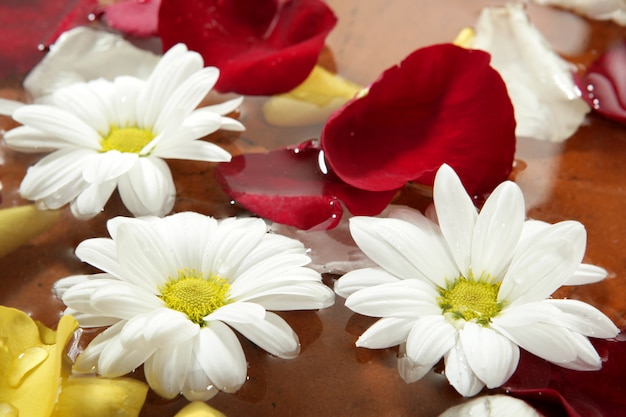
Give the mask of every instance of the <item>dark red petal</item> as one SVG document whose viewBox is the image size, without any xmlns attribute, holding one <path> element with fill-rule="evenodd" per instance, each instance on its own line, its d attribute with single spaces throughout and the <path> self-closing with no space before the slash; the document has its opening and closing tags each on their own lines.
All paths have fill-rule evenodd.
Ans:
<svg viewBox="0 0 626 417">
<path fill-rule="evenodd" d="M 158 13 L 161 0 L 125 0 L 120 2 L 111 4 L 107 6 L 103 9 L 103 19 L 109 26 L 124 33 L 139 37 L 144 37 L 157 36 L 158 32 Z"/>
<path fill-rule="evenodd" d="M 38 62 L 42 59 L 45 53 L 45 47 L 50 45 L 63 32 L 77 26 L 89 23 L 89 16 L 96 8 L 98 0 L 2 0 L 0 4 L 0 37 L 2 44 L 0 48 L 0 78 L 5 78 L 11 76 L 23 76 Z"/>
<path fill-rule="evenodd" d="M 603 361 L 602 370 L 589 372 L 569 370 L 549 363 L 526 352 L 523 352 L 516 372 L 503 388 L 512 395 L 524 399 L 534 406 L 550 406 L 562 410 L 562 414 L 547 414 L 551 415 L 566 415 L 570 417 L 612 417 L 623 416 L 626 409 L 626 386 L 623 379 L 626 374 L 626 336 L 622 332 L 615 340 L 591 339 L 592 343 Z"/>
<path fill-rule="evenodd" d="M 579 86 L 582 92 L 582 98 L 597 112 L 606 117 L 622 123 L 626 123 L 626 78 L 624 75 L 626 72 L 626 41 L 623 41 L 606 52 L 588 68 L 585 74 L 580 77 L 578 81 Z"/>
<path fill-rule="evenodd" d="M 275 0 L 162 0 L 159 16 L 159 32 L 165 51 L 178 42 L 184 43 L 192 50 L 199 52 L 205 60 L 205 65 L 218 67 L 221 73 L 216 87 L 217 91 L 254 95 L 273 95 L 291 90 L 303 81 L 313 68 L 322 49 L 327 35 L 336 23 L 336 15 L 320 0 L 289 0 L 279 2 Z"/>
<path fill-rule="evenodd" d="M 498 73 L 489 66 L 490 56 L 482 51 L 464 49 L 450 44 L 440 44 L 418 50 L 409 55 L 400 65 L 387 69 L 371 87 L 367 95 L 350 102 L 331 116 L 322 132 L 322 145 L 332 169 L 346 182 L 356 187 L 369 190 L 387 190 L 402 187 L 408 180 L 431 186 L 436 172 L 443 162 L 452 166 L 459 175 L 470 194 L 479 194 L 488 192 L 505 179 L 512 169 L 515 147 L 515 123 L 513 109 L 504 83 Z"/>
<path fill-rule="evenodd" d="M 394 196 L 395 191 L 379 192 L 372 192 L 356 189 L 344 183 L 332 174 L 324 174 L 319 170 L 318 158 L 320 150 L 313 142 L 308 142 L 296 148 L 286 148 L 264 153 L 245 154 L 234 157 L 231 162 L 218 165 L 216 172 L 216 177 L 226 191 L 236 202 L 257 215 L 276 222 L 295 226 L 301 229 L 329 229 L 335 227 L 341 218 L 343 212 L 342 201 L 353 215 L 376 215 L 384 209 Z"/>
</svg>

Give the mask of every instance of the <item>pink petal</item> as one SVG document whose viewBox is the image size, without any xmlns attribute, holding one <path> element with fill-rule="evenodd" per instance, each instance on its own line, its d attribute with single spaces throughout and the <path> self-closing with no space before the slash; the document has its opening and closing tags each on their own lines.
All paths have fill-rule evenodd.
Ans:
<svg viewBox="0 0 626 417">
<path fill-rule="evenodd" d="M 20 76 L 25 74 L 44 56 L 46 47 L 53 43 L 61 33 L 79 25 L 85 25 L 89 23 L 91 14 L 96 10 L 98 0 L 2 0 L 0 4 L 0 37 L 2 44 L 0 51 L 0 78 L 4 78 L 10 75 Z"/>
<path fill-rule="evenodd" d="M 320 229 L 336 227 L 343 213 L 342 201 L 353 215 L 375 215 L 384 209 L 394 195 L 396 191 L 373 192 L 357 189 L 344 183 L 332 174 L 323 175 L 318 166 L 319 147 L 313 142 L 309 141 L 295 148 L 285 148 L 266 153 L 258 153 L 235 156 L 230 163 L 220 163 L 216 170 L 216 176 L 226 192 L 238 203 L 250 211 L 266 219 L 308 230 L 312 228 Z"/>
<path fill-rule="evenodd" d="M 325 38 L 336 23 L 335 14 L 320 0 L 238 0 L 162 0 L 159 16 L 159 32 L 165 51 L 180 41 L 202 55 L 206 65 L 220 68 L 221 74 L 216 87 L 217 91 L 254 95 L 270 95 L 289 91 L 302 82 L 313 68 L 324 45 Z"/>
<path fill-rule="evenodd" d="M 589 67 L 585 74 L 580 77 L 578 81 L 578 85 L 582 91 L 582 98 L 597 112 L 606 117 L 622 123 L 626 123 L 626 77 L 623 76 L 626 71 L 626 41 L 623 41 L 607 51 Z"/>
<path fill-rule="evenodd" d="M 109 26 L 124 33 L 140 37 L 158 36 L 158 15 L 161 0 L 125 0 L 120 2 L 111 4 L 107 6 L 103 9 L 103 19 Z"/>
<path fill-rule="evenodd" d="M 321 141 L 329 163 L 339 177 L 355 187 L 375 191 L 396 189 L 411 181 L 431 186 L 440 164 L 447 163 L 455 169 L 469 193 L 474 195 L 488 192 L 505 179 L 511 171 L 515 148 L 515 123 L 513 109 L 504 83 L 498 73 L 489 66 L 490 55 L 481 51 L 464 49 L 450 44 L 440 44 L 417 50 L 407 57 L 402 63 L 387 70 L 371 86 L 368 94 L 352 101 L 331 116 L 323 131 Z"/>
</svg>

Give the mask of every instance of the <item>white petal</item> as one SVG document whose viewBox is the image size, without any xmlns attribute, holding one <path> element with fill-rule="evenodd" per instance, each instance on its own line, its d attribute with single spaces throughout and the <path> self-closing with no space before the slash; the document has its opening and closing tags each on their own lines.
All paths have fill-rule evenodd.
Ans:
<svg viewBox="0 0 626 417">
<path fill-rule="evenodd" d="M 134 285 L 120 281 L 116 282 L 111 280 L 105 285 L 92 289 L 92 293 L 89 300 L 94 309 L 98 310 L 104 316 L 116 317 L 128 320 L 138 315 L 148 313 L 164 306 L 163 301 L 154 295 L 146 292 Z"/>
<path fill-rule="evenodd" d="M 200 332 L 195 340 L 194 353 L 200 365 L 213 384 L 220 390 L 231 393 L 237 391 L 245 381 L 246 378 L 247 366 L 243 350 L 235 334 L 225 325 L 218 321 L 210 322 Z"/>
<path fill-rule="evenodd" d="M 85 220 L 92 218 L 102 212 L 105 205 L 116 188 L 118 183 L 114 180 L 103 182 L 104 183 L 91 184 L 76 197 L 71 203 L 71 207 L 72 213 L 76 218 Z"/>
<path fill-rule="evenodd" d="M 359 290 L 370 287 L 382 284 L 397 282 L 400 280 L 381 268 L 364 268 L 348 272 L 337 280 L 334 285 L 334 289 L 337 294 L 345 298 Z"/>
<path fill-rule="evenodd" d="M 468 363 L 475 375 L 489 388 L 495 388 L 500 386 L 506 382 L 516 370 L 519 359 L 519 347 L 506 338 L 499 334 L 495 331 L 470 322 L 466 322 L 464 328 L 459 332 L 460 341 Z"/>
<path fill-rule="evenodd" d="M 231 304 L 227 304 L 205 317 L 205 321 L 209 322 L 217 320 L 226 322 L 227 323 L 241 322 L 243 323 L 260 321 L 264 319 L 266 314 L 266 309 L 256 303 L 240 302 L 239 301 Z"/>
<path fill-rule="evenodd" d="M 538 241 L 525 251 L 516 253 L 511 265 L 504 278 L 498 294 L 498 301 L 508 300 L 511 305 L 543 300 L 557 290 L 574 271 L 577 264 L 570 241 L 560 238 L 546 238 Z"/>
<path fill-rule="evenodd" d="M 172 93 L 162 107 L 153 127 L 155 131 L 160 132 L 164 129 L 164 124 L 174 110 L 180 111 L 185 115 L 190 114 L 198 105 L 215 84 L 219 76 L 219 70 L 215 67 L 205 67 L 186 78 Z"/>
<path fill-rule="evenodd" d="M 408 335 L 406 342 L 406 351 L 407 355 L 414 363 L 432 367 L 455 345 L 457 330 L 440 315 L 438 316 L 434 315 L 419 318 L 414 324 Z"/>
<path fill-rule="evenodd" d="M 62 278 L 58 280 L 54 283 L 52 288 L 53 292 L 56 297 L 61 299 L 66 291 L 70 288 L 79 283 L 86 282 L 90 281 L 91 275 L 73 275 Z"/>
<path fill-rule="evenodd" d="M 559 300 L 561 299 L 551 299 L 544 302 L 557 307 L 564 314 L 551 316 L 551 321 L 583 335 L 598 338 L 610 338 L 614 337 L 619 333 L 619 329 L 613 323 L 609 318 L 596 308 L 586 303 L 577 300 L 569 299 Z"/>
<path fill-rule="evenodd" d="M 296 283 L 277 286 L 264 290 L 260 290 L 240 300 L 252 302 L 262 305 L 265 309 L 275 311 L 306 310 L 321 309 L 331 306 L 334 302 L 334 292 L 329 288 L 320 282 L 294 282 Z"/>
<path fill-rule="evenodd" d="M 108 341 L 103 348 L 98 361 L 98 373 L 108 378 L 113 378 L 125 375 L 133 371 L 146 361 L 154 352 L 156 348 L 145 345 L 139 346 L 135 348 L 130 348 L 121 344 L 119 338 L 115 338 Z"/>
<path fill-rule="evenodd" d="M 478 278 L 483 274 L 488 274 L 494 279 L 499 280 L 504 274 L 511 261 L 523 227 L 525 215 L 525 208 L 523 196 L 520 188 L 514 183 L 508 181 L 499 185 L 487 200 L 481 210 L 477 220 L 473 235 L 471 265 L 474 277 Z"/>
<path fill-rule="evenodd" d="M 177 343 L 188 342 L 199 333 L 200 327 L 196 324 L 190 321 L 184 313 L 162 307 L 145 314 L 137 315 L 130 319 L 122 331 L 120 337 L 120 343 L 124 346 L 131 348 L 145 344 L 152 347 L 159 348 Z"/>
<path fill-rule="evenodd" d="M 200 140 L 194 140 L 194 141 L 183 143 L 168 148 L 158 145 L 152 155 L 166 159 L 178 159 L 199 161 L 212 162 L 229 162 L 231 159 L 231 154 L 222 148 L 212 143 Z"/>
<path fill-rule="evenodd" d="M 267 312 L 264 320 L 245 323 L 239 322 L 229 322 L 230 325 L 251 341 L 269 353 L 284 359 L 290 359 L 296 357 L 301 349 L 297 335 L 285 321 L 277 315 L 271 312 Z"/>
<path fill-rule="evenodd" d="M 350 221 L 350 231 L 359 248 L 370 258 L 387 271 L 403 279 L 420 279 L 429 280 L 440 286 L 444 286 L 446 279 L 458 278 L 459 272 L 442 236 L 434 227 L 430 229 L 420 229 L 407 222 L 390 218 L 385 219 L 368 217 L 352 217 Z"/>
<path fill-rule="evenodd" d="M 234 111 L 239 108 L 245 97 L 241 96 L 236 98 L 220 103 L 202 107 L 207 110 L 218 114 L 224 116 Z"/>
<path fill-rule="evenodd" d="M 100 136 L 96 130 L 73 114 L 59 108 L 53 106 L 37 105 L 29 105 L 19 108 L 14 112 L 13 117 L 15 120 L 25 125 L 38 129 L 51 135 L 62 138 L 78 147 L 94 150 L 100 149 Z"/>
<path fill-rule="evenodd" d="M 16 101 L 10 100 L 4 98 L 0 98 L 0 114 L 7 116 L 12 116 L 13 113 L 19 108 L 25 105 L 24 103 Z"/>
<path fill-rule="evenodd" d="M 123 269 L 119 264 L 117 257 L 116 243 L 111 239 L 105 238 L 93 238 L 82 241 L 77 247 L 75 253 L 81 261 L 91 264 L 93 266 L 118 278 L 123 277 Z"/>
<path fill-rule="evenodd" d="M 115 342 L 119 337 L 121 331 L 126 323 L 125 321 L 119 321 L 99 334 L 91 341 L 87 347 L 77 358 L 73 369 L 80 373 L 92 373 L 96 372 L 99 358 L 104 348 L 111 342 Z"/>
<path fill-rule="evenodd" d="M 587 337 L 570 331 L 569 335 L 578 352 L 576 360 L 566 363 L 559 363 L 560 366 L 570 369 L 580 371 L 593 371 L 601 369 L 603 360 L 599 356 L 595 349 Z"/>
<path fill-rule="evenodd" d="M 417 280 L 404 280 L 396 283 L 384 284 L 359 290 L 348 297 L 344 305 L 354 311 L 361 314 L 374 317 L 418 317 L 421 315 L 434 315 L 441 314 L 441 309 L 436 303 L 437 292 L 433 288 L 422 282 Z"/>
<path fill-rule="evenodd" d="M 501 417 L 505 416 L 526 417 L 542 417 L 543 415 L 538 413 L 535 409 L 522 400 L 506 395 L 499 394 L 495 395 L 481 396 L 453 407 L 449 408 L 438 417 L 465 417 L 469 416 L 476 417 Z"/>
<path fill-rule="evenodd" d="M 175 192 L 175 188 L 169 168 L 165 162 L 159 158 L 145 157 L 141 157 L 133 168 L 120 178 L 118 184 L 118 189 L 125 206 L 136 216 L 150 215 L 163 216 L 171 211 L 174 204 Z"/>
<path fill-rule="evenodd" d="M 108 114 L 106 110 L 101 96 L 94 90 L 84 83 L 77 83 L 55 90 L 52 96 L 54 105 L 78 117 L 86 124 L 90 126 L 101 135 L 109 131 L 111 122 L 112 122 L 107 116 Z"/>
<path fill-rule="evenodd" d="M 196 351 L 196 349 L 199 345 L 199 339 L 195 338 L 193 343 L 192 358 L 185 382 L 182 391 L 183 395 L 190 401 L 206 401 L 212 398 L 219 392 L 205 372 L 201 364 L 204 356 L 199 357 L 200 352 Z"/>
<path fill-rule="evenodd" d="M 392 347 L 400 344 L 406 341 L 409 331 L 413 325 L 415 319 L 407 318 L 398 318 L 391 317 L 380 319 L 368 328 L 357 340 L 356 346 L 371 349 L 382 349 Z"/>
<path fill-rule="evenodd" d="M 553 316 L 561 314 L 558 308 L 546 302 L 545 300 L 530 303 L 518 304 L 511 306 L 505 307 L 497 316 L 492 319 L 492 324 L 503 328 L 528 326 L 538 322 L 546 322 Z"/>
<path fill-rule="evenodd" d="M 155 227 L 162 229 L 162 234 L 163 238 L 170 241 L 176 259 L 175 263 L 180 266 L 184 266 L 191 269 L 202 270 L 202 260 L 204 253 L 204 249 L 211 235 L 217 227 L 217 222 L 214 218 L 192 212 L 181 212 L 166 217 L 161 221 L 155 222 Z M 193 231 L 194 239 L 189 239 L 189 231 Z"/>
<path fill-rule="evenodd" d="M 83 171 L 83 178 L 90 183 L 101 183 L 115 179 L 124 174 L 134 167 L 139 157 L 136 153 L 121 152 L 113 150 L 107 152 L 94 154 L 88 161 Z"/>
<path fill-rule="evenodd" d="M 114 91 L 112 94 L 112 111 L 114 119 L 110 121 L 111 124 L 114 120 L 115 125 L 121 128 L 128 127 L 137 126 L 137 116 L 136 112 L 137 106 L 137 100 L 140 93 L 145 86 L 145 82 L 137 78 L 130 76 L 119 76 L 114 79 L 113 85 Z"/>
<path fill-rule="evenodd" d="M 498 8 L 484 8 L 476 26 L 476 34 L 472 48 L 487 50 L 492 57 L 491 64 L 500 74 L 504 80 L 515 111 L 516 127 L 516 136 L 551 141 L 563 141 L 575 132 L 591 108 L 580 97 L 572 75 L 575 68 L 552 50 L 543 36 L 527 19 L 524 5 L 520 3 Z"/>
<path fill-rule="evenodd" d="M 451 167 L 445 164 L 438 169 L 435 179 L 433 198 L 441 231 L 453 255 L 459 270 L 465 276 L 470 269 L 472 246 L 472 239 L 474 228 L 478 215 L 477 211 L 470 197 L 463 186 L 459 178 Z"/>
<path fill-rule="evenodd" d="M 522 348 L 539 357 L 559 365 L 574 361 L 577 357 L 577 349 L 569 336 L 570 331 L 562 327 L 550 324 L 540 323 L 535 323 L 530 325 L 521 327 L 508 327 L 502 331 L 507 337 Z"/>
<path fill-rule="evenodd" d="M 82 179 L 82 172 L 86 159 L 92 155 L 92 150 L 63 149 L 53 152 L 42 159 L 34 166 L 29 168 L 20 186 L 20 192 L 26 199 L 37 200 L 48 198 L 56 202 L 54 209 L 65 205 L 88 186 Z M 53 201 L 48 201 L 49 205 Z"/>
<path fill-rule="evenodd" d="M 251 218 L 241 219 L 236 219 L 230 218 L 220 222 L 218 227 L 213 234 L 205 250 L 202 270 L 232 280 L 236 280 L 232 284 L 235 288 L 231 288 L 233 292 L 236 290 L 236 282 L 237 272 L 242 262 L 248 255 L 261 241 L 266 234 L 266 226 L 263 220 Z"/>
<path fill-rule="evenodd" d="M 597 20 L 612 20 L 616 23 L 623 26 L 626 25 L 626 4 L 620 0 L 534 0 L 536 4 L 552 5 L 572 10 L 578 13 Z"/>
<path fill-rule="evenodd" d="M 445 376 L 453 387 L 462 395 L 466 397 L 475 395 L 483 389 L 484 383 L 475 376 L 468 363 L 464 352 L 459 340 L 456 345 L 448 351 L 444 358 L 445 360 Z"/>
<path fill-rule="evenodd" d="M 85 328 L 98 328 L 109 327 L 120 321 L 115 317 L 106 317 L 99 315 L 94 315 L 81 312 L 68 308 L 64 310 L 64 315 L 70 315 L 79 322 L 80 327 Z"/>
<path fill-rule="evenodd" d="M 54 137 L 47 133 L 29 126 L 19 126 L 4 133 L 3 137 L 7 145 L 12 149 L 22 152 L 34 153 L 45 152 L 51 152 L 56 149 L 68 147 L 75 148 L 74 144 L 62 138 Z"/>
<path fill-rule="evenodd" d="M 159 348 L 155 352 L 146 362 L 144 366 L 144 371 L 146 380 L 151 388 L 162 397 L 167 399 L 171 399 L 175 397 L 182 391 L 185 380 L 192 361 L 192 343 L 178 343 L 171 346 Z"/>
<path fill-rule="evenodd" d="M 601 281 L 607 277 L 608 273 L 604 268 L 597 266 L 589 264 L 580 264 L 572 276 L 567 279 L 563 285 L 582 285 L 594 283 Z"/>
</svg>

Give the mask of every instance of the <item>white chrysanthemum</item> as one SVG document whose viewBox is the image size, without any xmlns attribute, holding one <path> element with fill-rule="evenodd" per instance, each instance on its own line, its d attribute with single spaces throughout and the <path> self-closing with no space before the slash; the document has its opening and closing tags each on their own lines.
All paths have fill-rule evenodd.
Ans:
<svg viewBox="0 0 626 417">
<path fill-rule="evenodd" d="M 55 90 L 52 96 L 53 105 L 25 105 L 16 109 L 11 116 L 23 125 L 5 133 L 6 143 L 14 149 L 26 152 L 52 152 L 28 170 L 19 190 L 23 197 L 37 202 L 41 209 L 56 209 L 70 202 L 73 213 L 80 218 L 91 218 L 101 211 L 116 187 L 126 207 L 135 215 L 166 215 L 174 205 L 175 189 L 170 170 L 163 158 L 209 161 L 230 161 L 230 154 L 216 145 L 199 139 L 219 129 L 242 130 L 243 126 L 238 121 L 224 116 L 238 107 L 241 101 L 237 98 L 221 104 L 195 109 L 219 78 L 219 70 L 214 67 L 204 68 L 201 56 L 180 44 L 170 49 L 161 59 L 147 80 L 129 76 L 120 76 L 111 81 L 100 79 L 85 83 L 80 82 Z"/>
<path fill-rule="evenodd" d="M 619 331 L 606 316 L 592 306 L 576 300 L 547 299 L 551 294 L 573 276 L 583 279 L 586 268 L 580 268 L 586 244 L 586 231 L 579 222 L 565 221 L 553 225 L 525 220 L 525 210 L 521 189 L 511 181 L 497 187 L 478 214 L 457 175 L 445 164 L 437 173 L 434 188 L 434 202 L 438 224 L 413 210 L 399 210 L 393 218 L 354 217 L 351 222 L 351 232 L 359 247 L 380 266 L 352 271 L 338 280 L 335 287 L 337 293 L 347 297 L 346 305 L 356 313 L 382 318 L 357 339 L 358 347 L 383 348 L 400 345 L 399 371 L 404 380 L 410 383 L 421 378 L 443 357 L 445 361 L 445 375 L 458 392 L 465 396 L 474 395 L 484 387 L 498 387 L 507 381 L 517 367 L 520 347 L 557 365 L 576 370 L 595 370 L 601 368 L 601 360 L 586 336 L 602 338 L 614 337 Z"/>
<path fill-rule="evenodd" d="M 161 396 L 171 398 L 182 392 L 190 400 L 207 400 L 219 391 L 234 392 L 245 382 L 247 368 L 243 350 L 232 328 L 271 354 L 284 358 L 294 358 L 299 352 L 299 340 L 288 324 L 276 314 L 265 310 L 297 310 L 326 308 L 334 302 L 334 292 L 322 283 L 320 274 L 304 266 L 309 262 L 302 244 L 295 240 L 269 233 L 263 220 L 254 218 L 217 220 L 196 213 L 186 212 L 166 217 L 114 218 L 107 223 L 112 239 L 98 238 L 84 241 L 75 249 L 79 258 L 105 272 L 97 274 L 67 277 L 57 283 L 54 288 L 67 307 L 65 314 L 72 314 L 82 327 L 111 326 L 93 340 L 75 362 L 77 372 L 95 372 L 108 377 L 122 376 L 143 364 L 148 383 Z"/>
</svg>

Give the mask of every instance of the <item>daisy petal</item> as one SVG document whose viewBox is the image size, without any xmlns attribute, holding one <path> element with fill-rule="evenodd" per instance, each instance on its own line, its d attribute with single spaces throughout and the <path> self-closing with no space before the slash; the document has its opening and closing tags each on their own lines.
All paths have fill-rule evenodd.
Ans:
<svg viewBox="0 0 626 417">
<path fill-rule="evenodd" d="M 158 146 L 153 154 L 154 156 L 169 159 L 179 159 L 200 161 L 213 162 L 229 162 L 231 159 L 231 154 L 222 148 L 212 143 L 200 140 L 196 140 L 185 144 L 179 144 L 168 149 L 162 146 Z"/>
<path fill-rule="evenodd" d="M 154 353 L 155 348 L 145 345 L 130 350 L 127 346 L 121 345 L 119 337 L 108 340 L 101 353 L 97 363 L 98 373 L 108 378 L 113 378 L 125 375 L 133 371 L 148 359 Z"/>
<path fill-rule="evenodd" d="M 445 376 L 453 387 L 462 395 L 466 397 L 474 396 L 481 391 L 485 384 L 474 374 L 469 365 L 462 347 L 460 341 L 457 341 L 456 345 L 448 351 L 444 358 L 445 360 Z"/>
<path fill-rule="evenodd" d="M 415 321 L 408 335 L 406 342 L 406 353 L 413 363 L 433 367 L 455 344 L 457 330 L 440 315 L 434 316 L 424 316 Z"/>
<path fill-rule="evenodd" d="M 171 399 L 178 395 L 182 390 L 192 358 L 192 343 L 178 343 L 173 345 L 160 348 L 145 362 L 144 369 L 145 376 L 148 383 L 153 390 L 162 397 L 167 399 Z"/>
<path fill-rule="evenodd" d="M 166 163 L 160 159 L 155 157 L 139 158 L 137 163 L 134 167 L 119 179 L 118 185 L 121 198 L 125 205 L 135 216 L 150 215 L 162 216 L 171 211 L 174 204 L 175 189 L 170 170 Z"/>
<path fill-rule="evenodd" d="M 245 357 L 239 341 L 233 332 L 224 324 L 218 321 L 213 321 L 201 330 L 195 342 L 194 351 L 200 365 L 213 384 L 219 389 L 226 392 L 235 392 L 244 382 L 246 377 L 247 367 Z"/>
<path fill-rule="evenodd" d="M 106 203 L 114 191 L 117 185 L 116 181 L 112 180 L 101 183 L 95 183 L 91 184 L 78 195 L 71 203 L 71 209 L 74 216 L 79 219 L 89 219 L 94 217 L 102 211 Z"/>
<path fill-rule="evenodd" d="M 255 303 L 251 303 L 238 301 L 237 302 L 223 306 L 204 318 L 205 322 L 222 321 L 230 324 L 237 322 L 245 323 L 261 321 L 265 318 L 266 312 L 265 308 Z"/>
<path fill-rule="evenodd" d="M 114 150 L 106 152 L 94 154 L 86 163 L 83 172 L 83 178 L 88 182 L 97 184 L 112 180 L 117 178 L 124 174 L 133 168 L 139 157 L 136 153 L 122 152 Z"/>
<path fill-rule="evenodd" d="M 3 136 L 4 140 L 9 147 L 17 151 L 30 153 L 51 152 L 59 148 L 72 147 L 74 145 L 63 138 L 54 137 L 47 133 L 29 126 L 20 126 L 6 132 Z"/>
<path fill-rule="evenodd" d="M 564 328 L 550 324 L 540 323 L 535 323 L 531 325 L 520 327 L 506 327 L 507 337 L 522 348 L 535 355 L 553 363 L 560 365 L 575 361 L 577 357 L 577 349 L 569 336 L 570 332 Z"/>
<path fill-rule="evenodd" d="M 277 315 L 271 312 L 267 312 L 264 320 L 246 323 L 236 322 L 227 323 L 230 325 L 251 341 L 269 353 L 284 359 L 290 359 L 296 357 L 301 349 L 297 335 L 285 321 Z"/>
<path fill-rule="evenodd" d="M 579 265 L 573 275 L 565 281 L 564 285 L 583 285 L 587 284 L 594 283 L 601 281 L 607 277 L 608 273 L 604 268 L 589 264 L 583 264 Z"/>
<path fill-rule="evenodd" d="M 401 356 L 398 360 L 397 367 L 400 375 L 403 380 L 407 383 L 412 383 L 417 381 L 423 377 L 432 369 L 432 365 L 423 365 L 414 363 L 408 356 Z"/>
<path fill-rule="evenodd" d="M 564 313 L 560 315 L 553 315 L 551 320 L 558 324 L 583 335 L 598 338 L 613 338 L 619 333 L 619 329 L 613 323 L 609 318 L 596 308 L 586 303 L 577 300 L 569 299 L 551 299 L 544 302 L 556 307 Z"/>
<path fill-rule="evenodd" d="M 523 196 L 520 188 L 511 182 L 505 182 L 497 187 L 485 203 L 477 219 L 472 241 L 471 264 L 474 275 L 477 279 L 484 274 L 488 274 L 493 280 L 503 276 L 511 261 L 523 227 L 525 215 L 525 208 Z"/>
<path fill-rule="evenodd" d="M 352 310 L 361 314 L 374 317 L 419 317 L 420 315 L 441 314 L 441 309 L 436 303 L 436 295 L 432 294 L 436 291 L 427 285 L 417 280 L 404 280 L 396 283 L 384 284 L 359 290 L 351 295 L 346 299 L 345 305 Z"/>
<path fill-rule="evenodd" d="M 345 298 L 359 290 L 378 285 L 389 283 L 398 282 L 399 279 L 381 268 L 364 268 L 362 269 L 354 270 L 347 273 L 340 278 L 335 282 L 334 289 L 337 294 Z"/>
<path fill-rule="evenodd" d="M 357 340 L 356 346 L 372 349 L 383 349 L 398 345 L 406 341 L 408 333 L 413 324 L 413 319 L 388 317 L 380 319 L 368 328 Z"/>
<path fill-rule="evenodd" d="M 488 388 L 495 388 L 500 386 L 509 379 L 516 369 L 520 355 L 518 346 L 505 337 L 493 330 L 470 322 L 466 322 L 464 327 L 459 333 L 459 339 L 466 357 L 468 363 L 477 378 L 484 382 Z"/>
<path fill-rule="evenodd" d="M 85 349 L 77 358 L 74 366 L 74 370 L 80 373 L 92 373 L 97 371 L 98 363 L 99 358 L 104 348 L 111 342 L 116 342 L 122 330 L 126 323 L 126 321 L 119 321 L 96 336 Z"/>
</svg>

